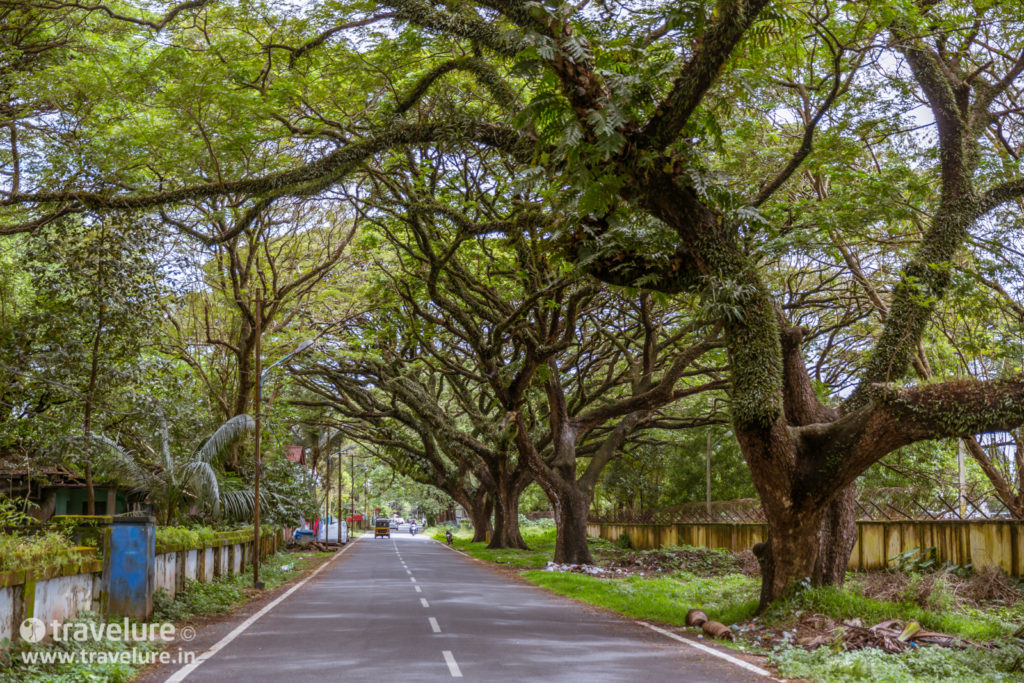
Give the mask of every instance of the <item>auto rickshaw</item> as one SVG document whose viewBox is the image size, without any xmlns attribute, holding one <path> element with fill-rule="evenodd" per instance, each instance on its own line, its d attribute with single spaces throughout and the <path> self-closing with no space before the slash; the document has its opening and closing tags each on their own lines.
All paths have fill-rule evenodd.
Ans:
<svg viewBox="0 0 1024 683">
<path fill-rule="evenodd" d="M 375 538 L 381 537 L 390 538 L 390 519 L 385 517 L 381 517 L 375 519 Z"/>
</svg>

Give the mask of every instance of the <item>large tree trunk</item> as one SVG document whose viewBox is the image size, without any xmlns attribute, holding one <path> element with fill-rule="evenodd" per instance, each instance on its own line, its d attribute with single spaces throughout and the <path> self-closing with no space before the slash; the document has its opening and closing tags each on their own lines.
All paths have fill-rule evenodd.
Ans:
<svg viewBox="0 0 1024 683">
<path fill-rule="evenodd" d="M 243 338 L 240 351 L 236 354 L 237 364 L 237 376 L 238 382 L 231 410 L 233 414 L 226 416 L 229 419 L 248 412 L 255 383 L 258 379 L 254 374 L 252 367 L 252 351 L 253 345 L 248 336 Z M 238 442 L 229 445 L 229 459 L 225 464 L 225 468 L 232 472 L 238 472 L 240 468 L 240 455 L 243 449 L 243 445 Z"/>
<path fill-rule="evenodd" d="M 85 461 L 85 475 L 87 495 L 87 514 L 91 516 L 95 515 L 95 494 L 91 463 L 94 451 L 92 441 L 92 416 L 98 377 L 100 342 L 105 315 L 101 310 L 97 320 L 91 352 L 91 365 L 85 401 L 83 426 L 84 438 L 84 445 L 86 450 Z"/>
<path fill-rule="evenodd" d="M 494 528 L 488 548 L 508 548 L 529 549 L 522 536 L 519 525 L 519 500 L 522 490 L 526 486 L 522 482 L 523 476 L 505 477 L 498 481 L 495 496 L 494 512 L 495 520 Z"/>
<path fill-rule="evenodd" d="M 765 543 L 756 545 L 754 549 L 761 566 L 762 584 L 758 612 L 764 610 L 772 602 L 787 595 L 798 585 L 804 582 L 812 582 L 812 576 L 815 570 L 819 546 L 813 539 L 817 538 L 821 516 L 800 512 L 795 514 L 769 515 L 768 539 Z"/>
<path fill-rule="evenodd" d="M 480 491 L 470 499 L 470 504 L 467 510 L 473 525 L 474 534 L 471 542 L 486 542 L 488 534 L 492 531 L 491 520 L 491 514 L 493 506 L 492 500 L 492 496 L 485 491 L 481 487 Z"/>
<path fill-rule="evenodd" d="M 823 512 L 815 541 L 817 545 L 817 558 L 811 578 L 813 585 L 842 586 L 852 551 L 856 542 L 858 533 L 856 522 L 856 486 L 851 484 L 842 489 Z"/>
<path fill-rule="evenodd" d="M 95 515 L 95 497 L 91 463 L 86 461 L 84 465 L 84 470 L 87 495 L 87 515 L 91 516 Z"/>
<path fill-rule="evenodd" d="M 573 482 L 562 487 L 555 497 L 549 494 L 553 505 L 557 529 L 556 544 L 553 561 L 557 563 L 572 564 L 594 564 L 587 541 L 587 526 L 590 496 Z"/>
</svg>

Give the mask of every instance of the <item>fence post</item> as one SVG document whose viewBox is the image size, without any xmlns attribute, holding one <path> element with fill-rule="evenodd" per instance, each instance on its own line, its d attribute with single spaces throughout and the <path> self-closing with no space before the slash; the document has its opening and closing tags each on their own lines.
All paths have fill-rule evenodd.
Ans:
<svg viewBox="0 0 1024 683">
<path fill-rule="evenodd" d="M 127 617 L 147 621 L 153 610 L 154 577 L 155 571 L 155 517 L 137 517 L 115 518 L 110 527 L 108 551 L 104 554 L 104 611 L 106 616 Z"/>
</svg>

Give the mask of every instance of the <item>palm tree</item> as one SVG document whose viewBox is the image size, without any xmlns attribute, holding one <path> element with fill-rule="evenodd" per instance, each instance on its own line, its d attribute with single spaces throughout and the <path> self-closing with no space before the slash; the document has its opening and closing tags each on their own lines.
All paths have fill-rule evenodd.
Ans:
<svg viewBox="0 0 1024 683">
<path fill-rule="evenodd" d="M 157 510 L 158 520 L 163 524 L 168 524 L 177 519 L 188 500 L 193 499 L 199 506 L 209 508 L 215 517 L 223 514 L 234 519 L 244 519 L 252 516 L 254 497 L 251 489 L 222 490 L 215 466 L 218 460 L 232 444 L 255 427 L 253 419 L 244 413 L 226 421 L 187 457 L 176 457 L 172 454 L 168 427 L 165 419 L 161 415 L 160 448 L 157 452 L 143 441 L 142 446 L 157 459 L 147 466 L 138 456 L 102 434 L 91 433 L 88 438 L 103 447 L 113 458 L 109 460 L 123 480 L 147 492 L 147 497 Z M 84 440 L 86 435 L 75 435 L 72 440 Z"/>
</svg>

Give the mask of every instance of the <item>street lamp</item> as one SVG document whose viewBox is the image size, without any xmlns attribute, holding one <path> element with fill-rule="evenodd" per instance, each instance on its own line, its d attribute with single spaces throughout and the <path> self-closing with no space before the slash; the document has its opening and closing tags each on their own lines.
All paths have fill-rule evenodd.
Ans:
<svg viewBox="0 0 1024 683">
<path fill-rule="evenodd" d="M 259 567 L 261 559 L 260 516 L 261 442 L 262 390 L 263 382 L 267 374 L 271 370 L 295 355 L 309 348 L 314 344 L 312 340 L 303 341 L 296 349 L 263 370 L 261 354 L 262 320 L 262 300 L 258 298 L 256 304 L 257 333 L 255 343 L 255 369 L 258 379 L 256 387 L 255 416 L 254 472 L 254 522 L 253 587 L 259 589 L 264 588 L 264 584 L 259 581 Z"/>
</svg>

